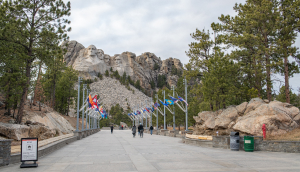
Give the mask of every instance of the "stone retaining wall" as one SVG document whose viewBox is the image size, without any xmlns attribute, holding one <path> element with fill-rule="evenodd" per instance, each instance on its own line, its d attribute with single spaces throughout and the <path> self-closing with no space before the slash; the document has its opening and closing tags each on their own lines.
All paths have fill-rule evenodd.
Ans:
<svg viewBox="0 0 300 172">
<path fill-rule="evenodd" d="M 201 140 L 197 139 L 183 138 L 182 141 L 183 139 L 183 143 L 184 143 L 196 146 L 205 147 L 213 147 L 212 141 L 210 140 Z"/>
<path fill-rule="evenodd" d="M 275 141 L 265 140 L 260 136 L 255 136 L 254 139 L 254 151 L 262 151 L 279 152 L 296 153 L 300 153 L 300 141 Z M 210 148 L 211 147 L 216 148 L 230 149 L 230 136 L 213 136 L 213 140 L 211 141 L 195 139 L 183 138 L 183 143 L 199 146 L 207 147 L 211 144 Z M 240 145 L 239 149 L 244 151 L 244 137 L 240 137 L 240 142 L 239 140 Z"/>
<path fill-rule="evenodd" d="M 11 147 L 11 142 L 14 140 L 10 139 L 5 139 L 7 140 L 0 140 L 0 166 L 4 166 L 9 164 L 10 163 Z"/>
</svg>

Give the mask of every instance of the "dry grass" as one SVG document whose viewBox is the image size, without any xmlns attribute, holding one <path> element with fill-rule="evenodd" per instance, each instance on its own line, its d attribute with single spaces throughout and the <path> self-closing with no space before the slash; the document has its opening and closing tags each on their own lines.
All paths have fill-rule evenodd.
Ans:
<svg viewBox="0 0 300 172">
<path fill-rule="evenodd" d="M 266 139 L 267 140 L 275 140 L 290 141 L 300 141 L 300 127 L 296 129 L 294 129 L 294 130 L 282 135 L 272 136 L 271 136 L 267 134 Z"/>
</svg>

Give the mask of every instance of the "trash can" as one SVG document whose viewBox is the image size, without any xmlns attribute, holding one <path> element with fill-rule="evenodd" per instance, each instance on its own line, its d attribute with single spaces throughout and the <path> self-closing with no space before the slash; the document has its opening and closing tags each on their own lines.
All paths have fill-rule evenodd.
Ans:
<svg viewBox="0 0 300 172">
<path fill-rule="evenodd" d="M 244 150 L 247 152 L 253 152 L 254 150 L 254 137 L 252 136 L 244 136 Z"/>
<path fill-rule="evenodd" d="M 239 141 L 240 137 L 239 136 L 239 132 L 231 132 L 230 135 L 230 149 L 233 151 L 239 151 Z"/>
</svg>

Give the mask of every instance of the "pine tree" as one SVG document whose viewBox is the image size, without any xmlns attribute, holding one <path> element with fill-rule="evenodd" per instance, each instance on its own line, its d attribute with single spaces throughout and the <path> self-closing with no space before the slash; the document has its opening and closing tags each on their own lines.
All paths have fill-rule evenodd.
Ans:
<svg viewBox="0 0 300 172">
<path fill-rule="evenodd" d="M 239 67 L 226 57 L 220 51 L 216 51 L 215 55 L 210 59 L 209 58 L 208 66 L 210 70 L 209 72 L 205 72 L 203 73 L 202 84 L 203 82 L 202 91 L 204 100 L 209 103 L 214 105 L 214 109 L 217 110 L 222 108 L 226 108 L 227 103 L 228 104 L 232 104 L 232 99 L 234 99 L 236 90 L 235 84 L 234 84 L 237 80 L 238 68 Z"/>
<path fill-rule="evenodd" d="M 107 69 L 105 72 L 105 76 L 108 77 L 109 77 L 109 71 Z"/>
<path fill-rule="evenodd" d="M 22 86 L 22 90 L 20 104 L 18 112 L 17 121 L 19 124 L 22 120 L 23 112 L 28 89 L 30 84 L 32 64 L 36 59 L 44 60 L 42 59 L 53 58 L 54 53 L 56 55 L 62 51 L 58 49 L 58 43 L 62 40 L 67 38 L 66 32 L 70 30 L 66 28 L 66 24 L 71 23 L 62 17 L 70 15 L 70 1 L 66 4 L 61 0 L 43 0 L 39 1 L 25 0 L 20 0 L 18 1 L 4 1 L 0 6 L 1 29 L 0 30 L 0 40 L 17 45 L 22 46 L 26 55 L 23 59 L 25 63 L 25 71 L 26 81 Z"/>
<path fill-rule="evenodd" d="M 287 103 L 291 103 L 290 98 L 289 77 L 291 76 L 295 73 L 299 73 L 299 69 L 295 62 L 289 63 L 288 61 L 288 57 L 291 56 L 295 58 L 297 58 L 296 54 L 297 48 L 293 45 L 297 37 L 297 33 L 299 26 L 299 20 L 295 20 L 296 16 L 300 17 L 300 1 L 294 0 L 281 0 L 279 3 L 279 7 L 280 15 L 279 20 L 277 19 L 278 38 L 277 39 L 277 49 L 276 49 L 279 57 L 279 61 L 283 61 L 283 65 L 279 67 L 279 71 L 284 74 L 285 82 L 285 94 L 286 98 L 285 99 Z"/>
</svg>

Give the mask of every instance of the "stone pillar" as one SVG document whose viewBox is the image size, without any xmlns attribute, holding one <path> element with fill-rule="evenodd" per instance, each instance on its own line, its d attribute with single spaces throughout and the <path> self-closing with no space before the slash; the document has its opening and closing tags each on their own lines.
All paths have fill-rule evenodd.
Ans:
<svg viewBox="0 0 300 172">
<path fill-rule="evenodd" d="M 14 140 L 10 139 L 5 139 L 7 140 L 0 140 L 0 166 L 4 166 L 9 164 L 11 159 L 11 142 Z"/>
</svg>

